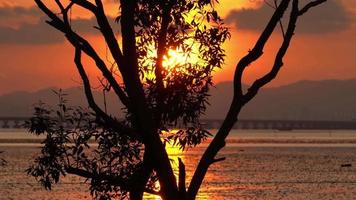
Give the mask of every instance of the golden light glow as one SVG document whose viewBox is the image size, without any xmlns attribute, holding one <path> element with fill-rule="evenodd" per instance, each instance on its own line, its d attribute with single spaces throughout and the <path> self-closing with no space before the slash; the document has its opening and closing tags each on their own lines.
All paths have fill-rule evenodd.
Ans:
<svg viewBox="0 0 356 200">
<path fill-rule="evenodd" d="M 177 181 L 178 179 L 178 173 L 179 169 L 178 162 L 178 157 L 179 159 L 180 157 L 185 164 L 184 153 L 178 146 L 174 146 L 169 144 L 166 145 L 166 150 L 172 163 L 172 167 L 174 171 Z M 145 193 L 144 198 L 144 199 L 155 200 L 160 200 L 162 199 L 158 196 Z M 160 183 L 156 182 L 156 187 L 157 185 L 159 189 L 159 184 Z"/>
<path fill-rule="evenodd" d="M 198 64 L 202 64 L 204 61 L 200 59 L 199 58 L 199 53 L 198 46 L 193 44 L 193 41 L 191 45 L 191 50 L 188 52 L 184 52 L 181 48 L 171 49 L 168 50 L 167 55 L 164 56 L 163 59 L 162 65 L 167 72 L 168 72 L 167 76 L 168 76 L 174 72 L 177 73 L 184 73 L 188 72 L 188 68 L 192 65 Z M 191 64 L 190 66 L 186 65 L 187 64 Z"/>
<path fill-rule="evenodd" d="M 169 49 L 167 53 L 163 58 L 162 66 L 168 71 L 175 67 L 185 65 L 183 64 L 187 63 L 189 57 L 187 53 L 183 52 L 183 50 L 177 48 L 176 50 Z"/>
<path fill-rule="evenodd" d="M 189 66 L 185 64 L 190 64 L 194 65 L 204 61 L 199 59 L 198 54 L 198 49 L 197 45 L 191 45 L 192 50 L 189 52 L 184 52 L 181 48 L 169 49 L 168 48 L 167 54 L 163 56 L 162 65 L 162 66 L 166 72 L 165 76 L 167 77 L 174 76 L 181 73 L 185 73 L 189 71 Z M 153 58 L 157 57 L 157 52 L 153 45 L 151 46 L 150 47 L 151 51 L 148 51 L 148 58 L 151 58 L 149 61 L 154 62 Z M 145 72 L 145 78 L 151 79 L 155 79 L 155 74 L 154 70 L 150 70 Z"/>
</svg>

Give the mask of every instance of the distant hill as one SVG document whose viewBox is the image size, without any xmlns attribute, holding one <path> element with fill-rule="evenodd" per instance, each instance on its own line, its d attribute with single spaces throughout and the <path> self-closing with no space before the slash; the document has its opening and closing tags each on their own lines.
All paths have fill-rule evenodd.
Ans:
<svg viewBox="0 0 356 200">
<path fill-rule="evenodd" d="M 242 111 L 240 118 L 251 119 L 268 119 L 301 120 L 352 120 L 356 118 L 356 79 L 350 80 L 336 80 L 314 81 L 302 81 L 288 85 L 272 88 L 262 89 L 259 93 Z M 212 106 L 206 113 L 206 118 L 215 118 L 219 119 L 223 118 L 230 104 L 232 96 L 232 82 L 220 83 L 211 91 L 212 97 L 210 102 Z"/>
<path fill-rule="evenodd" d="M 273 119 L 306 120 L 351 120 L 356 119 L 356 79 L 350 80 L 336 80 L 314 81 L 302 81 L 288 85 L 272 88 L 262 89 L 255 99 L 250 102 L 243 110 L 240 117 L 242 119 Z M 30 116 L 32 111 L 32 105 L 40 100 L 50 105 L 57 105 L 57 98 L 52 91 L 53 88 L 46 89 L 31 93 L 25 92 L 16 92 L 0 96 L 0 116 Z M 232 82 L 224 82 L 211 89 L 210 106 L 203 118 L 218 119 L 222 119 L 225 115 L 230 103 L 232 96 Z M 63 90 L 68 96 L 69 104 L 74 105 L 87 106 L 82 89 L 77 87 Z M 107 96 L 108 108 L 111 112 L 122 116 L 121 105 L 118 100 L 114 95 L 110 94 Z M 103 98 L 101 92 L 94 92 L 94 95 L 99 103 L 103 104 Z"/>
<path fill-rule="evenodd" d="M 26 92 L 16 92 L 0 96 L 0 117 L 32 116 L 33 109 L 34 105 L 40 103 L 38 102 L 43 102 L 51 106 L 56 106 L 58 103 L 58 96 L 52 91 L 57 91 L 60 89 L 52 87 L 40 90 L 32 93 Z M 73 87 L 71 88 L 63 89 L 63 93 L 66 94 L 65 98 L 68 102 L 69 105 L 87 107 L 87 103 L 85 97 L 83 89 L 80 87 Z M 112 94 L 107 94 L 107 99 L 108 109 L 112 113 L 120 113 L 121 105 L 117 98 Z M 102 93 L 98 91 L 93 92 L 95 98 L 100 106 L 103 106 L 103 97 Z"/>
</svg>

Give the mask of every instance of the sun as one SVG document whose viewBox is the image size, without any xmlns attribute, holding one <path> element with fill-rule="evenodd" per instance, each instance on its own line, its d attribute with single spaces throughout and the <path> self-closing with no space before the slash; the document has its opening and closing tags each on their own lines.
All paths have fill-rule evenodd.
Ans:
<svg viewBox="0 0 356 200">
<path fill-rule="evenodd" d="M 195 45 L 191 45 L 191 50 L 187 52 L 181 49 L 183 48 L 168 49 L 166 55 L 163 56 L 162 66 L 168 73 L 174 71 L 180 73 L 189 73 L 189 66 L 198 64 L 202 62 L 199 58 L 199 51 L 197 46 Z"/>
<path fill-rule="evenodd" d="M 196 44 L 191 43 L 189 51 L 185 51 L 180 47 L 171 48 L 167 49 L 165 55 L 163 55 L 161 66 L 163 67 L 162 71 L 163 70 L 166 78 L 172 78 L 180 75 L 189 74 L 190 68 L 203 63 L 203 62 L 199 57 L 199 50 Z M 154 47 L 154 45 L 150 45 L 147 54 L 145 58 L 144 65 L 148 63 L 153 63 L 151 64 L 147 64 L 151 66 L 144 71 L 144 79 L 151 80 L 155 79 L 155 64 L 154 64 L 157 59 L 157 51 Z"/>
<path fill-rule="evenodd" d="M 178 48 L 174 49 L 169 49 L 166 55 L 164 55 L 162 63 L 162 66 L 168 71 L 178 66 L 182 66 L 188 62 L 188 59 L 189 57 L 187 53 Z"/>
</svg>

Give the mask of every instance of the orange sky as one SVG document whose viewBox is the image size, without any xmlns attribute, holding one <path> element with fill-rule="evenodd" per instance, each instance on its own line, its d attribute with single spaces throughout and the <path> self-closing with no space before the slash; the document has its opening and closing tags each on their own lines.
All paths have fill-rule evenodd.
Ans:
<svg viewBox="0 0 356 200">
<path fill-rule="evenodd" d="M 79 85 L 79 80 L 73 62 L 73 48 L 44 23 L 39 11 L 34 7 L 33 1 L 25 0 L 0 0 L 0 94 L 19 90 L 32 91 L 51 86 L 55 86 L 64 88 Z M 356 47 L 356 1 L 344 0 L 328 0 L 328 5 L 324 5 L 311 14 L 303 17 L 298 25 L 295 38 L 285 59 L 285 65 L 278 77 L 270 86 L 276 86 L 306 79 L 314 80 L 327 79 L 343 79 L 356 78 L 356 61 L 355 57 Z M 227 55 L 227 60 L 224 68 L 216 72 L 215 82 L 231 80 L 236 63 L 252 46 L 263 26 L 265 20 L 264 15 L 269 16 L 272 11 L 260 6 L 261 0 L 221 0 L 217 7 L 221 14 L 227 21 L 232 33 L 232 39 L 225 44 Z M 279 44 L 281 36 L 278 31 L 266 48 L 263 59 L 249 68 L 245 77 L 245 82 L 249 83 L 257 78 L 271 66 L 275 51 Z M 97 45 L 101 54 L 105 56 L 105 46 L 101 45 L 101 37 L 93 31 L 83 27 L 90 22 L 90 15 L 77 9 L 73 11 L 73 18 L 77 19 L 78 28 L 88 36 L 90 41 Z M 116 13 L 116 5 L 108 3 L 107 10 L 113 17 Z M 94 70 L 91 77 L 95 79 Z"/>
</svg>

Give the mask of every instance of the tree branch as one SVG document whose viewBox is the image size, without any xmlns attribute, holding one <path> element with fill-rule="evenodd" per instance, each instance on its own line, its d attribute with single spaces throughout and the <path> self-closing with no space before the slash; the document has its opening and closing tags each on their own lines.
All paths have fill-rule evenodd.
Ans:
<svg viewBox="0 0 356 200">
<path fill-rule="evenodd" d="M 213 159 L 212 164 L 215 163 L 226 160 L 226 157 L 220 157 L 222 158 Z"/>
<path fill-rule="evenodd" d="M 188 193 L 188 199 L 195 199 L 196 196 L 210 165 L 216 162 L 215 157 L 220 150 L 225 146 L 225 140 L 237 120 L 237 117 L 240 111 L 244 104 L 242 97 L 243 97 L 242 86 L 242 76 L 244 71 L 246 67 L 256 60 L 263 54 L 263 50 L 266 43 L 270 37 L 278 23 L 283 16 L 291 0 L 282 0 L 278 7 L 276 9 L 274 13 L 266 27 L 257 41 L 253 49 L 244 57 L 239 62 L 236 67 L 234 78 L 234 96 L 229 110 L 219 130 L 208 147 L 205 151 L 195 171 L 189 186 Z"/>
<path fill-rule="evenodd" d="M 102 0 L 96 0 L 97 8 L 96 12 L 94 12 L 95 15 L 97 19 L 97 22 L 100 28 L 100 30 L 108 46 L 110 51 L 113 58 L 117 64 L 121 74 L 125 73 L 124 67 L 130 67 L 124 65 L 124 60 L 121 49 L 120 48 L 118 42 L 107 18 L 104 9 L 103 5 L 101 1 Z"/>
<path fill-rule="evenodd" d="M 47 22 L 49 24 L 64 33 L 69 42 L 75 47 L 80 49 L 95 61 L 96 64 L 122 101 L 132 115 L 132 119 L 131 121 L 136 130 L 141 131 L 143 143 L 152 156 L 151 158 L 154 162 L 154 168 L 158 175 L 161 186 L 162 198 L 178 199 L 178 189 L 175 176 L 167 154 L 154 123 L 153 117 L 150 108 L 147 104 L 143 86 L 140 79 L 138 71 L 138 64 L 136 52 L 136 42 L 134 24 L 134 10 L 135 12 L 137 2 L 134 0 L 121 0 L 121 12 L 122 10 L 121 24 L 123 43 L 123 66 L 125 66 L 121 72 L 125 86 L 126 91 L 128 96 L 123 92 L 110 71 L 106 67 L 105 63 L 98 55 L 91 45 L 83 38 L 76 33 L 51 11 L 43 4 L 41 0 L 35 0 L 38 6 L 52 20 Z M 104 13 L 99 13 L 96 18 L 103 17 Z M 100 4 L 96 1 L 99 6 L 94 9 L 100 9 Z M 86 2 L 77 0 L 76 2 Z M 134 105 L 129 104 L 131 101 Z"/>
<path fill-rule="evenodd" d="M 279 22 L 283 16 L 290 2 L 290 0 L 282 0 L 278 7 L 276 9 L 274 13 L 269 22 L 257 41 L 254 47 L 246 56 L 242 58 L 238 64 L 237 64 L 234 77 L 234 94 L 237 98 L 241 98 L 243 94 L 242 89 L 242 79 L 243 73 L 246 67 L 255 61 L 262 56 L 264 47 L 266 43 L 272 34 L 276 26 Z"/>
<path fill-rule="evenodd" d="M 143 88 L 139 79 L 138 64 L 136 50 L 136 36 L 134 24 L 135 20 L 134 19 L 134 12 L 136 8 L 136 0 L 121 0 L 121 22 L 123 53 L 125 58 L 124 59 L 126 66 L 125 72 L 126 76 L 123 77 L 128 86 L 132 85 Z M 130 85 L 130 82 L 134 79 L 135 83 Z"/>
<path fill-rule="evenodd" d="M 161 19 L 161 27 L 158 38 L 157 53 L 157 58 L 155 72 L 156 79 L 157 85 L 159 89 L 163 89 L 164 85 L 163 84 L 163 77 L 162 72 L 163 68 L 162 64 L 164 55 L 166 54 L 167 48 L 166 50 L 167 40 L 167 33 L 169 24 L 171 20 L 171 16 L 170 15 L 172 7 L 172 6 L 169 2 L 168 4 L 170 5 L 165 5 L 166 3 L 165 1 L 161 2 L 163 9 Z"/>
<path fill-rule="evenodd" d="M 257 94 L 260 89 L 275 78 L 283 65 L 283 58 L 285 55 L 287 51 L 294 33 L 296 26 L 297 21 L 299 17 L 300 16 L 305 13 L 309 10 L 309 8 L 316 6 L 326 1 L 326 0 L 315 1 L 310 3 L 303 8 L 304 11 L 301 13 L 298 8 L 298 1 L 294 0 L 290 18 L 288 26 L 287 31 L 282 44 L 276 56 L 273 67 L 272 68 L 269 73 L 268 73 L 261 78 L 255 81 L 244 96 L 245 96 L 245 101 L 250 101 Z"/>
<path fill-rule="evenodd" d="M 94 4 L 87 0 L 69 0 L 72 2 L 92 12 L 96 12 L 97 7 Z"/>
<path fill-rule="evenodd" d="M 99 117 L 101 117 L 104 119 L 108 118 L 107 114 L 97 105 L 94 99 L 91 89 L 91 87 L 89 79 L 82 64 L 81 59 L 81 49 L 77 47 L 76 49 L 75 47 L 75 56 L 74 61 L 83 82 L 85 94 L 89 105 Z"/>
<path fill-rule="evenodd" d="M 69 6 L 64 7 L 62 3 L 61 4 L 60 0 L 55 0 L 56 3 L 60 9 L 63 17 L 63 21 L 65 22 L 67 26 L 70 26 L 68 16 L 68 12 L 70 9 L 74 4 L 75 3 L 71 2 L 67 5 Z"/>
<path fill-rule="evenodd" d="M 110 71 L 106 66 L 105 62 L 101 59 L 92 46 L 84 38 L 80 36 L 72 30 L 68 23 L 63 21 L 58 17 L 50 10 L 48 8 L 41 0 L 34 0 L 38 6 L 51 20 L 46 22 L 58 30 L 64 33 L 68 41 L 74 46 L 83 50 L 87 55 L 93 59 L 105 78 L 109 81 L 110 85 L 111 85 L 123 104 L 130 110 L 130 106 L 128 98 L 125 93 L 115 79 Z"/>
<path fill-rule="evenodd" d="M 276 56 L 275 62 L 270 72 L 260 79 L 257 80 L 251 87 L 245 95 L 243 95 L 241 85 L 242 74 L 244 70 L 244 68 L 260 57 L 264 46 L 273 31 L 273 30 L 287 8 L 290 1 L 286 0 L 281 2 L 280 5 L 276 10 L 269 23 L 257 42 L 253 50 L 249 52 L 249 54 L 243 58 L 241 60 L 237 66 L 234 81 L 235 87 L 233 100 L 228 113 L 220 129 L 204 153 L 194 174 L 188 190 L 189 199 L 194 199 L 197 194 L 199 188 L 210 165 L 223 159 L 214 159 L 218 152 L 223 148 L 226 138 L 234 124 L 236 123 L 238 114 L 239 114 L 242 107 L 257 94 L 258 90 L 273 79 L 277 74 L 283 65 L 283 58 L 285 55 L 290 44 L 290 42 L 294 34 L 296 23 L 300 14 L 298 7 L 299 0 L 293 0 L 292 5 L 292 10 L 289 19 L 288 27 L 282 44 Z M 305 12 L 311 7 L 317 4 L 310 4 L 305 10 Z M 317 1 L 321 3 L 325 1 Z"/>
<path fill-rule="evenodd" d="M 293 0 L 292 10 L 291 13 L 289 23 L 287 29 L 287 31 L 282 44 L 280 48 L 277 53 L 273 66 L 269 73 L 266 74 L 261 78 L 255 81 L 244 96 L 245 103 L 246 103 L 252 99 L 258 92 L 260 88 L 261 88 L 274 79 L 280 70 L 283 65 L 283 58 L 285 55 L 287 51 L 290 44 L 290 42 L 294 34 L 295 29 L 297 20 L 299 15 L 298 14 L 299 9 L 298 8 L 298 2 L 297 0 Z"/>
<path fill-rule="evenodd" d="M 307 4 L 300 10 L 299 11 L 298 15 L 300 16 L 306 13 L 310 9 L 313 7 L 315 7 L 327 1 L 328 0 L 316 0 L 311 2 L 310 2 Z"/>
<path fill-rule="evenodd" d="M 282 21 L 280 20 L 279 19 L 279 24 L 283 37 L 285 37 L 285 33 Z M 274 0 L 274 8 L 277 8 L 278 4 L 277 5 L 277 0 Z"/>
<path fill-rule="evenodd" d="M 155 68 L 155 77 L 158 95 L 157 98 L 158 105 L 160 105 L 157 110 L 156 116 L 155 117 L 159 123 L 161 121 L 161 117 L 164 107 L 165 107 L 164 102 L 164 96 L 165 94 L 164 89 L 165 91 L 163 80 L 164 79 L 163 74 L 163 57 L 166 55 L 167 51 L 167 35 L 168 27 L 171 21 L 171 17 L 170 15 L 172 7 L 172 5 L 170 2 L 166 3 L 167 2 L 164 1 L 160 2 L 163 9 L 161 19 L 161 26 L 158 38 L 157 52 L 157 56 Z"/>
<path fill-rule="evenodd" d="M 106 16 L 103 5 L 101 0 L 95 0 L 95 2 L 97 6 L 93 5 L 95 9 L 90 6 L 87 5 L 82 2 L 83 1 L 85 2 L 87 0 L 71 0 L 74 1 L 79 5 L 91 11 L 95 16 L 100 30 L 103 36 L 113 58 L 118 66 L 118 68 L 120 72 L 123 77 L 124 81 L 130 76 L 128 72 L 130 70 L 130 66 L 129 66 L 125 63 L 125 59 L 119 45 L 112 28 Z M 113 86 L 114 91 L 115 90 L 115 86 Z"/>
<path fill-rule="evenodd" d="M 144 192 L 146 192 L 157 195 L 160 193 L 151 189 L 146 187 L 149 180 L 153 171 L 153 168 L 152 157 L 149 152 L 146 149 L 144 152 L 142 165 L 141 165 L 131 178 L 133 183 L 134 183 L 129 192 L 130 192 L 130 199 L 133 200 L 142 200 Z"/>
<path fill-rule="evenodd" d="M 139 135 L 132 130 L 130 128 L 123 125 L 121 123 L 114 119 L 102 110 L 96 103 L 91 90 L 91 87 L 89 79 L 82 64 L 81 59 L 81 49 L 77 47 L 75 50 L 75 56 L 74 61 L 83 82 L 86 98 L 89 105 L 93 110 L 96 113 L 97 117 L 102 118 L 101 124 L 108 128 L 113 128 L 117 130 L 122 134 L 128 135 L 135 139 L 139 141 L 143 140 L 142 139 Z"/>
</svg>

